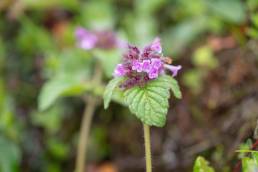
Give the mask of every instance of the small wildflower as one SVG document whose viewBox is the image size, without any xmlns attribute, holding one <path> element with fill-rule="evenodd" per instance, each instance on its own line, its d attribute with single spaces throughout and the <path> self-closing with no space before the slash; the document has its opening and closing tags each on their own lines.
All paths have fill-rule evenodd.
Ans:
<svg viewBox="0 0 258 172">
<path fill-rule="evenodd" d="M 137 60 L 133 60 L 132 65 L 132 70 L 134 70 L 138 72 L 142 72 L 142 63 Z"/>
<path fill-rule="evenodd" d="M 150 60 L 143 60 L 142 65 L 142 70 L 145 72 L 149 72 L 150 68 L 151 68 L 151 64 Z"/>
<path fill-rule="evenodd" d="M 98 39 L 96 35 L 81 27 L 77 28 L 75 33 L 77 41 L 77 43 L 80 48 L 88 50 L 94 48 L 96 46 Z"/>
<path fill-rule="evenodd" d="M 156 68 L 151 68 L 149 72 L 148 71 L 148 76 L 150 79 L 154 79 L 158 77 L 159 73 L 159 70 Z"/>
<path fill-rule="evenodd" d="M 151 60 L 151 64 L 153 68 L 158 69 L 162 68 L 163 66 L 163 62 L 160 60 L 162 59 L 154 58 L 152 59 Z"/>
<path fill-rule="evenodd" d="M 116 67 L 115 71 L 114 72 L 114 76 L 118 77 L 125 76 L 126 72 L 127 72 L 124 66 L 122 65 L 124 64 L 118 64 Z"/>
<path fill-rule="evenodd" d="M 162 46 L 161 48 L 160 38 L 155 38 L 150 47 L 151 47 L 151 50 L 157 52 L 158 53 L 162 53 Z"/>
<path fill-rule="evenodd" d="M 167 57 L 163 57 L 161 44 L 159 38 L 155 38 L 153 42 L 149 45 L 145 46 L 142 51 L 137 47 L 135 46 L 130 45 L 129 44 L 127 53 L 124 54 L 122 64 L 118 64 L 114 72 L 114 76 L 117 77 L 124 76 L 128 77 L 126 81 L 120 85 L 121 88 L 126 89 L 132 87 L 136 85 L 142 86 L 147 82 L 150 80 L 156 79 L 157 78 L 165 73 L 165 69 L 168 69 L 171 73 L 172 71 L 172 76 L 175 77 L 180 69 L 183 67 L 179 66 L 176 66 L 168 64 L 166 59 L 167 59 Z"/>
<path fill-rule="evenodd" d="M 181 65 L 173 66 L 175 65 L 169 65 L 165 64 L 164 67 L 172 72 L 172 76 L 175 77 L 176 76 L 178 72 L 182 67 Z"/>
<path fill-rule="evenodd" d="M 78 47 L 83 48 L 81 49 L 89 50 L 95 48 L 106 49 L 121 48 L 125 47 L 125 42 L 118 38 L 116 34 L 114 32 L 105 30 L 106 31 L 90 31 L 81 27 L 78 27 L 75 32 L 75 34 L 77 42 Z"/>
</svg>

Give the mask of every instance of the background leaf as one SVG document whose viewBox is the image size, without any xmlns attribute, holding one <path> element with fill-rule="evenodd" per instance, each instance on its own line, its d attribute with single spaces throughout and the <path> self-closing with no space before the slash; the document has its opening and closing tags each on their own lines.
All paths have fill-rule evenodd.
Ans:
<svg viewBox="0 0 258 172">
<path fill-rule="evenodd" d="M 112 77 L 112 75 L 116 65 L 120 62 L 121 58 L 121 54 L 123 53 L 118 50 L 111 50 L 107 51 L 99 50 L 95 50 L 93 53 L 100 61 L 105 73 L 107 77 Z"/>
<path fill-rule="evenodd" d="M 214 172 L 214 170 L 211 166 L 210 168 L 208 161 L 206 161 L 203 157 L 199 156 L 199 158 L 198 156 L 195 162 L 194 167 L 194 168 L 193 172 Z"/>
<path fill-rule="evenodd" d="M 18 147 L 12 142 L 4 137 L 3 138 L 0 134 L 0 171 L 5 172 L 13 172 L 17 171 L 18 164 L 20 160 L 20 151 Z"/>
</svg>

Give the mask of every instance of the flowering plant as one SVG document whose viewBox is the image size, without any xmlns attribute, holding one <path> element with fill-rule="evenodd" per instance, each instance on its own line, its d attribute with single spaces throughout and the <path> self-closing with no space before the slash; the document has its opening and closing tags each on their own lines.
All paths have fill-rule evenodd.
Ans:
<svg viewBox="0 0 258 172">
<path fill-rule="evenodd" d="M 151 126 L 156 126 L 160 127 L 164 126 L 168 107 L 169 90 L 171 89 L 177 98 L 181 98 L 181 93 L 177 82 L 174 78 L 177 74 L 181 67 L 180 65 L 177 66 L 171 65 L 172 59 L 163 56 L 162 51 L 161 43 L 159 38 L 155 38 L 152 43 L 144 47 L 142 51 L 137 47 L 130 45 L 128 46 L 128 50 L 123 56 L 122 63 L 118 64 L 115 69 L 113 74 L 114 78 L 110 82 L 106 88 L 104 95 L 104 105 L 107 109 L 112 96 L 114 90 L 123 91 L 123 95 L 125 102 L 129 107 L 132 113 L 133 113 L 144 123 Z M 167 71 L 170 73 L 169 75 L 165 72 Z"/>
<path fill-rule="evenodd" d="M 162 53 L 162 49 L 159 38 L 156 38 L 151 44 L 144 47 L 142 52 L 138 47 L 129 45 L 127 53 L 123 55 L 123 62 L 117 65 L 114 72 L 114 79 L 109 82 L 104 93 L 104 107 L 107 108 L 112 97 L 114 91 L 117 90 L 121 91 L 125 102 L 128 106 L 131 112 L 137 116 L 142 122 L 144 126 L 145 153 L 146 155 L 146 172 L 152 172 L 151 149 L 150 130 L 150 126 L 154 126 L 161 127 L 165 125 L 167 110 L 168 112 L 168 99 L 170 96 L 170 88 L 177 98 L 181 98 L 181 93 L 177 81 L 172 77 L 176 76 L 181 67 L 182 66 L 174 66 L 170 64 L 172 62 L 170 58 L 164 57 Z M 166 74 L 165 69 L 168 69 L 172 76 Z"/>
<path fill-rule="evenodd" d="M 106 77 L 112 76 L 113 69 L 119 60 L 119 52 L 124 45 L 124 41 L 120 39 L 114 31 L 110 30 L 89 30 L 82 27 L 77 27 L 75 31 L 76 44 L 79 49 L 75 49 L 67 50 L 60 55 L 63 58 L 58 58 L 59 62 L 57 66 L 56 73 L 53 73 L 50 80 L 44 84 L 39 97 L 39 109 L 43 111 L 51 107 L 59 98 L 67 96 L 76 96 L 81 97 L 85 104 L 85 110 L 81 122 L 81 126 L 79 135 L 75 171 L 77 172 L 81 172 L 85 171 L 85 163 L 87 160 L 87 147 L 92 120 L 94 114 L 99 102 L 99 96 L 103 94 L 104 86 L 103 78 Z M 86 50 L 82 52 L 80 49 Z"/>
</svg>

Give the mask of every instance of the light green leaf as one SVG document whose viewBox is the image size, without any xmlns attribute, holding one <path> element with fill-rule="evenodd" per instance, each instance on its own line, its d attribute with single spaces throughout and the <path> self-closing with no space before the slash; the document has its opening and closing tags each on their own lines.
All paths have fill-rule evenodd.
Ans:
<svg viewBox="0 0 258 172">
<path fill-rule="evenodd" d="M 9 140 L 8 140 L 4 137 L 0 136 L 0 171 L 5 172 L 16 172 L 17 170 L 18 165 L 21 157 L 20 151 L 16 144 L 15 144 Z"/>
<path fill-rule="evenodd" d="M 239 23 L 243 22 L 246 16 L 245 15 L 245 6 L 242 2 L 241 0 L 218 0 L 216 1 L 210 0 L 206 1 L 204 2 L 206 2 L 208 6 L 210 11 L 214 13 L 216 15 L 222 17 L 223 20 L 226 20 L 232 22 Z"/>
<path fill-rule="evenodd" d="M 62 93 L 68 89 L 73 86 L 73 82 L 68 82 L 68 80 L 63 80 L 53 79 L 45 84 L 42 89 L 39 96 L 39 109 L 42 111 L 50 107 Z"/>
<path fill-rule="evenodd" d="M 80 10 L 81 14 L 79 20 L 79 22 L 83 24 L 85 26 L 90 29 L 97 30 L 102 30 L 109 29 L 113 28 L 114 24 L 114 20 L 116 16 L 114 14 L 114 10 L 112 5 L 107 1 L 88 1 L 85 3 L 81 4 L 81 6 Z"/>
<path fill-rule="evenodd" d="M 212 48 L 211 48 L 208 46 L 203 46 L 195 50 L 193 57 L 193 62 L 196 66 L 201 67 L 208 67 L 209 69 L 213 69 L 217 67 L 219 64 L 219 63 L 217 59 L 214 55 Z"/>
<path fill-rule="evenodd" d="M 242 160 L 242 164 L 243 172 L 254 172 L 258 171 L 258 152 L 256 151 L 250 150 L 246 150 L 246 154 L 247 152 L 250 153 L 251 153 L 251 158 L 247 157 L 243 157 Z M 243 151 L 242 149 L 241 151 Z"/>
<path fill-rule="evenodd" d="M 40 10 L 45 9 L 56 7 L 64 7 L 68 9 L 74 9 L 78 8 L 79 5 L 78 0 L 55 0 L 47 1 L 49 0 L 43 1 L 27 0 L 23 0 L 22 2 L 25 7 L 32 9 Z"/>
<path fill-rule="evenodd" d="M 198 15 L 198 17 L 194 17 L 188 20 L 183 21 L 172 27 L 163 33 L 162 37 L 164 48 L 165 51 L 170 54 L 176 54 L 181 53 L 186 46 L 187 46 L 202 33 L 208 28 L 207 21 L 208 21 L 207 17 L 203 16 L 199 17 Z"/>
<path fill-rule="evenodd" d="M 168 90 L 172 89 L 174 93 L 178 98 L 181 97 L 180 91 L 178 86 L 174 79 L 169 76 L 165 75 L 166 76 L 162 76 L 155 80 L 149 82 L 143 87 L 137 86 L 129 89 L 124 92 L 124 95 L 125 101 L 129 107 L 130 111 L 134 114 L 144 123 L 148 125 L 153 126 L 161 127 L 165 125 L 168 108 L 169 104 L 168 103 L 168 99 L 170 95 Z"/>
<path fill-rule="evenodd" d="M 244 157 L 243 159 L 242 157 L 242 166 L 243 172 L 256 172 L 258 169 L 258 165 L 254 159 L 248 157 Z"/>
<path fill-rule="evenodd" d="M 74 78 L 70 77 L 69 78 L 65 77 L 66 78 L 54 78 L 45 84 L 42 89 L 39 96 L 39 110 L 41 111 L 45 110 L 55 103 L 55 102 L 59 97 L 66 96 L 76 96 L 81 94 L 85 92 L 86 91 L 90 91 L 94 93 L 95 95 L 96 90 L 101 89 L 100 86 L 92 84 L 93 83 L 89 84 L 88 82 L 84 81 L 80 81 Z"/>
<path fill-rule="evenodd" d="M 170 76 L 165 75 L 164 77 L 163 75 L 164 79 L 166 79 L 169 84 L 170 82 L 170 87 L 173 93 L 176 98 L 180 99 L 182 98 L 182 94 L 180 90 L 180 88 L 178 84 L 177 80 L 176 80 Z"/>
<path fill-rule="evenodd" d="M 258 165 L 258 151 L 254 151 L 253 153 L 252 151 L 252 157 L 257 165 Z"/>
<path fill-rule="evenodd" d="M 214 172 L 214 169 L 213 168 L 209 166 L 209 162 L 204 159 L 204 158 L 200 156 L 198 157 L 197 158 L 195 162 L 194 167 L 194 168 L 193 172 Z"/>
<path fill-rule="evenodd" d="M 113 93 L 113 92 L 118 85 L 123 79 L 124 81 L 124 78 L 122 77 L 117 77 L 113 79 L 108 83 L 109 84 L 105 87 L 107 88 L 105 89 L 103 97 L 104 101 L 104 108 L 107 109 L 111 100 Z"/>
</svg>

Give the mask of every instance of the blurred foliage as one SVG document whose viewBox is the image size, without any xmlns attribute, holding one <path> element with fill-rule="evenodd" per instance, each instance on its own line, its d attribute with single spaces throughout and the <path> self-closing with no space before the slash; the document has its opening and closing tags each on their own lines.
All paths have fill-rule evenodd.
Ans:
<svg viewBox="0 0 258 172">
<path fill-rule="evenodd" d="M 218 38 L 229 36 L 238 44 L 245 47 L 248 40 L 256 40 L 258 36 L 258 0 L 197 0 L 193 1 L 185 0 L 132 0 L 90 0 L 86 1 L 80 0 L 0 0 L 0 171 L 6 172 L 27 171 L 69 172 L 73 170 L 76 143 L 83 105 L 82 98 L 86 93 L 101 97 L 107 80 L 111 77 L 114 66 L 120 59 L 122 50 L 100 50 L 86 51 L 78 49 L 74 38 L 74 31 L 77 26 L 82 26 L 90 30 L 112 30 L 117 32 L 119 36 L 126 41 L 140 45 L 144 45 L 155 37 L 160 35 L 164 49 L 164 53 L 183 65 L 183 69 L 180 75 L 180 82 L 189 95 L 199 97 L 201 92 L 205 91 L 205 80 L 210 72 L 218 69 L 222 64 L 218 52 L 223 50 L 223 46 L 227 46 L 224 40 L 217 44 L 222 48 L 218 49 L 208 42 L 210 38 Z M 128 121 L 133 129 L 132 121 L 136 119 L 129 117 L 128 112 L 116 104 L 109 111 L 105 111 L 105 117 L 95 117 L 90 146 L 90 161 L 97 162 L 108 160 L 115 160 L 125 155 L 125 141 L 130 142 L 132 133 L 137 133 L 138 128 L 128 134 L 121 134 L 122 131 L 131 131 L 127 128 L 121 131 L 115 129 L 116 136 L 108 129 L 122 121 Z M 102 84 L 96 84 L 91 80 L 98 62 L 103 70 Z M 257 164 L 257 156 L 253 153 L 251 157 L 243 158 L 243 163 L 246 168 L 252 164 Z M 211 169 L 203 158 L 198 158 L 194 170 L 205 168 Z M 190 105 L 194 115 L 200 118 L 202 113 L 195 106 Z M 118 150 L 111 150 L 111 143 L 122 144 L 114 147 Z M 102 105 L 98 107 L 97 113 L 102 113 Z M 129 149 L 139 152 L 133 144 Z M 115 98 L 119 102 L 119 93 Z"/>
<path fill-rule="evenodd" d="M 210 167 L 208 162 L 202 157 L 197 157 L 196 161 L 195 162 L 193 172 L 214 172 L 214 169 L 211 167 Z"/>
</svg>

